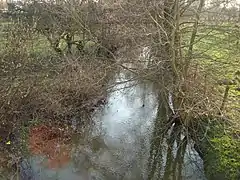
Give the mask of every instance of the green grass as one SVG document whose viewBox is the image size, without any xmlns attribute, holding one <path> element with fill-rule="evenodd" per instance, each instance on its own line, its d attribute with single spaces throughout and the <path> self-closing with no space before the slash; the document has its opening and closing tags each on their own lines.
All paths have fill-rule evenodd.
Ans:
<svg viewBox="0 0 240 180">
<path fill-rule="evenodd" d="M 236 43 L 240 40 L 236 33 L 231 34 L 229 31 L 225 32 L 215 30 L 211 31 L 207 30 L 201 29 L 199 34 L 199 38 L 201 38 L 201 36 L 205 36 L 203 39 L 199 40 L 199 41 L 194 47 L 194 51 L 203 55 L 204 55 L 205 58 L 201 58 L 200 60 L 196 59 L 197 62 L 205 69 L 209 71 L 213 71 L 213 75 L 220 79 L 221 78 L 233 78 L 233 74 L 238 70 L 239 70 L 240 62 L 240 46 Z M 233 30 L 231 31 L 234 31 L 234 27 Z"/>
<path fill-rule="evenodd" d="M 203 74 L 207 74 L 211 80 L 216 82 L 215 90 L 218 90 L 211 93 L 217 93 L 222 92 L 218 95 L 223 97 L 223 93 L 226 87 L 217 85 L 217 80 L 227 79 L 231 80 L 236 78 L 235 73 L 240 70 L 240 29 L 232 25 L 227 24 L 220 27 L 210 27 L 206 26 L 204 27 L 200 27 L 197 36 L 193 51 L 194 57 L 192 61 L 192 65 L 198 64 L 200 70 Z M 240 86 L 239 81 L 236 86 L 231 86 L 229 94 L 229 99 L 227 105 L 227 113 L 233 119 L 240 122 L 238 119 L 240 119 L 239 114 L 240 110 L 239 106 L 240 91 L 233 90 Z M 183 38 L 185 42 L 189 41 L 191 34 L 187 32 Z M 187 51 L 187 48 L 184 50 Z M 239 75 L 238 78 L 240 79 Z"/>
<path fill-rule="evenodd" d="M 207 74 L 210 82 L 216 82 L 216 84 L 210 84 L 213 88 L 209 93 L 215 94 L 219 99 L 212 99 L 209 101 L 216 101 L 221 100 L 215 104 L 221 106 L 221 101 L 225 90 L 225 86 L 220 86 L 217 84 L 217 80 L 226 79 L 232 79 L 236 78 L 235 73 L 240 70 L 240 29 L 232 25 L 226 24 L 218 27 L 201 26 L 199 29 L 193 50 L 193 56 L 192 65 L 194 68 L 197 63 L 198 65 L 201 76 Z M 228 180 L 234 180 L 239 178 L 240 172 L 240 141 L 239 137 L 240 121 L 240 92 L 233 89 L 240 86 L 240 81 L 237 84 L 230 87 L 228 99 L 224 111 L 225 116 L 229 118 L 232 124 L 219 128 L 215 125 L 211 127 L 211 134 L 205 135 L 206 142 L 201 142 L 204 146 L 208 147 L 206 157 L 205 156 L 206 164 L 205 162 L 206 173 L 209 179 L 220 178 L 224 177 Z M 183 37 L 183 41 L 188 42 L 190 41 L 191 33 L 187 32 Z M 187 53 L 187 46 L 183 51 Z M 223 123 L 220 118 L 219 123 Z"/>
<path fill-rule="evenodd" d="M 216 136 L 216 134 L 220 134 L 218 130 L 215 134 L 215 137 L 210 138 L 210 141 L 205 160 L 206 161 L 205 166 L 207 177 L 210 179 L 219 178 L 223 178 L 227 180 L 235 180 L 239 178 L 240 176 L 240 141 L 237 139 L 235 139 L 228 135 Z"/>
</svg>

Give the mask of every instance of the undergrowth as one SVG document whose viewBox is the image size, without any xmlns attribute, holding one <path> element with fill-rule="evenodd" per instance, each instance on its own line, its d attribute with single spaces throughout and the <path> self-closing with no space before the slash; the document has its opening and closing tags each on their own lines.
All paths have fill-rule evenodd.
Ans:
<svg viewBox="0 0 240 180">
<path fill-rule="evenodd" d="M 113 71 L 113 67 L 109 61 L 95 57 L 81 56 L 60 56 L 52 51 L 50 45 L 43 46 L 42 42 L 36 42 L 38 39 L 32 31 L 19 25 L 14 25 L 7 34 L 7 42 L 2 51 L 0 57 L 0 64 L 1 68 L 0 73 L 1 77 L 0 81 L 1 85 L 0 90 L 0 124 L 10 124 L 11 128 L 23 122 L 34 119 L 56 120 L 60 121 L 69 120 L 77 114 L 80 115 L 84 112 L 89 112 L 93 110 L 93 106 L 99 105 L 107 96 L 107 85 Z M 37 53 L 39 52 L 46 52 L 44 53 Z"/>
</svg>

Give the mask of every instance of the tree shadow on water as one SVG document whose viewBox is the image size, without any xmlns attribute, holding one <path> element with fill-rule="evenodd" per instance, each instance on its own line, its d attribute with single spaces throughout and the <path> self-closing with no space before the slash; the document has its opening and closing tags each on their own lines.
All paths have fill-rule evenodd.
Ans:
<svg viewBox="0 0 240 180">
<path fill-rule="evenodd" d="M 187 146 L 187 136 L 183 137 L 182 133 L 183 129 L 182 125 L 177 121 L 173 118 L 169 118 L 170 111 L 167 107 L 166 103 L 160 101 L 159 105 L 156 119 L 154 123 L 154 128 L 151 141 L 150 154 L 148 162 L 148 175 L 147 179 L 150 180 L 156 179 L 165 180 L 183 180 L 182 174 L 183 170 L 184 158 Z"/>
</svg>

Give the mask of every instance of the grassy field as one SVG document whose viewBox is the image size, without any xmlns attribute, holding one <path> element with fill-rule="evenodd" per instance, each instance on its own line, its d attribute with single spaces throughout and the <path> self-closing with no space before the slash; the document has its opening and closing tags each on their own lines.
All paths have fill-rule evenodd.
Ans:
<svg viewBox="0 0 240 180">
<path fill-rule="evenodd" d="M 224 93 L 226 89 L 226 85 L 219 85 L 219 80 L 234 80 L 235 84 L 230 86 L 228 97 L 223 111 L 224 117 L 227 118 L 227 124 L 225 124 L 220 115 L 220 121 L 213 125 L 208 125 L 211 129 L 210 134 L 207 133 L 204 138 L 206 139 L 205 145 L 209 147 L 205 149 L 207 152 L 205 159 L 206 161 L 205 168 L 209 179 L 224 177 L 228 179 L 234 180 L 238 179 L 240 165 L 239 161 L 240 157 L 240 92 L 238 89 L 240 86 L 240 43 L 239 35 L 240 31 L 239 27 L 227 24 L 222 26 L 216 27 L 206 26 L 200 27 L 194 46 L 192 66 L 199 75 L 206 78 L 205 85 L 208 86 L 208 91 L 205 96 L 210 97 L 208 102 L 218 109 L 220 109 L 224 97 Z M 189 39 L 190 34 L 186 34 L 185 40 Z M 208 119 L 209 123 L 211 123 L 211 119 Z"/>
<path fill-rule="evenodd" d="M 239 119 L 240 111 L 240 104 L 239 100 L 240 96 L 240 91 L 236 90 L 240 85 L 240 73 L 239 75 L 240 67 L 240 48 L 239 41 L 240 43 L 239 35 L 240 31 L 239 27 L 236 27 L 227 25 L 218 29 L 208 30 L 202 29 L 199 34 L 200 39 L 202 35 L 206 37 L 202 39 L 195 45 L 196 52 L 199 52 L 199 54 L 203 54 L 203 58 L 197 60 L 198 63 L 205 72 L 209 76 L 215 80 L 220 80 L 224 79 L 231 80 L 236 80 L 236 85 L 231 85 L 229 93 L 229 99 L 226 108 L 226 112 L 234 121 L 238 121 L 239 129 L 240 123 Z M 223 96 L 225 88 L 224 86 L 216 85 L 216 88 L 221 95 Z"/>
<path fill-rule="evenodd" d="M 209 93 L 214 94 L 219 97 L 223 97 L 226 86 L 220 86 L 218 81 L 225 80 L 234 80 L 236 84 L 230 86 L 229 94 L 229 98 L 226 105 L 226 109 L 227 114 L 231 116 L 232 119 L 239 122 L 240 103 L 239 101 L 240 91 L 236 90 L 240 87 L 240 41 L 240 28 L 235 26 L 226 24 L 222 26 L 216 27 L 218 26 L 200 26 L 196 39 L 194 46 L 193 53 L 192 67 L 194 67 L 196 72 L 199 72 L 199 76 L 206 76 L 207 80 L 212 87 Z M 190 38 L 191 34 L 187 32 L 183 38 L 183 41 L 188 42 Z M 216 104 L 220 103 L 219 107 L 220 109 L 221 100 L 216 102 Z"/>
</svg>

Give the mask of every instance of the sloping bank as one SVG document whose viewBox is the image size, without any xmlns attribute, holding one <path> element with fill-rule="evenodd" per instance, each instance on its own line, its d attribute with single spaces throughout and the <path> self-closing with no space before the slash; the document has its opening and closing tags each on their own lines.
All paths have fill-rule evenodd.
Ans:
<svg viewBox="0 0 240 180">
<path fill-rule="evenodd" d="M 195 148 L 198 151 L 204 162 L 204 166 L 205 172 L 207 179 L 212 180 L 240 180 L 240 141 L 238 137 L 237 139 L 236 132 L 234 134 L 230 128 L 229 129 L 230 125 L 226 123 L 226 120 L 212 117 L 204 117 L 199 120 L 194 122 L 201 122 L 196 124 L 192 128 L 195 132 L 195 136 L 194 138 L 196 143 Z"/>
</svg>

